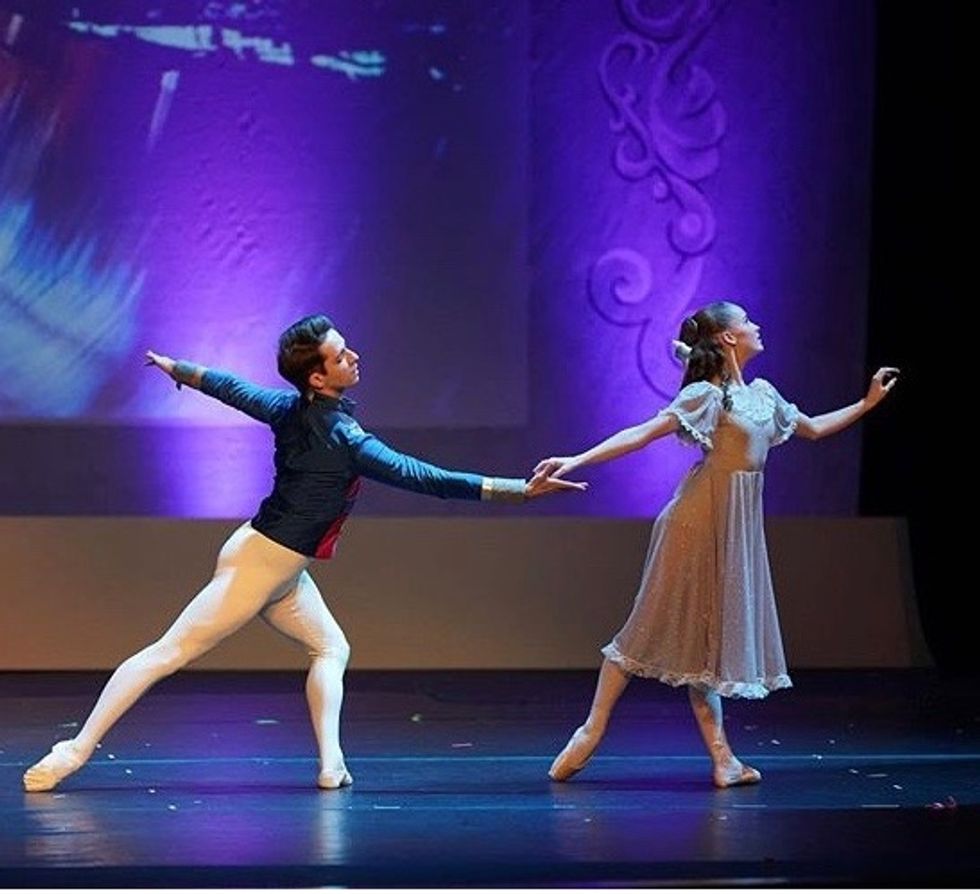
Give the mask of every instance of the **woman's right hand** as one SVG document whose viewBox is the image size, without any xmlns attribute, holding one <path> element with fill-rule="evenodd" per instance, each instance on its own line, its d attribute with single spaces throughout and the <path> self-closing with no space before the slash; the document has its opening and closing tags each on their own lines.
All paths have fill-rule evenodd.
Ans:
<svg viewBox="0 0 980 894">
<path fill-rule="evenodd" d="M 565 457 L 552 457 L 542 460 L 535 466 L 533 471 L 535 476 L 543 474 L 548 477 L 555 478 L 561 478 L 569 472 L 574 470 L 577 466 L 575 457 L 563 456 Z"/>
<path fill-rule="evenodd" d="M 524 495 L 526 499 L 532 499 L 552 492 L 573 490 L 582 491 L 587 490 L 588 486 L 586 482 L 574 482 L 549 476 L 545 471 L 536 474 L 525 483 Z"/>
</svg>

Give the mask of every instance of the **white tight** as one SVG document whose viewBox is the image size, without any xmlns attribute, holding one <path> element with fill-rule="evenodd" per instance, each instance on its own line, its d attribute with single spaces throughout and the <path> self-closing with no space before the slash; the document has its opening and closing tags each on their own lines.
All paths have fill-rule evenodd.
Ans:
<svg viewBox="0 0 980 894">
<path fill-rule="evenodd" d="M 197 659 L 258 614 L 274 628 L 305 647 L 312 660 L 305 688 L 320 754 L 321 770 L 334 770 L 344 767 L 339 740 L 339 721 L 343 692 L 343 676 L 350 650 L 342 630 L 329 611 L 307 569 L 310 559 L 270 540 L 246 523 L 233 533 L 220 550 L 213 578 L 189 603 L 162 637 L 122 663 L 109 679 L 73 744 L 76 756 L 86 761 L 112 726 L 155 683 Z"/>
</svg>

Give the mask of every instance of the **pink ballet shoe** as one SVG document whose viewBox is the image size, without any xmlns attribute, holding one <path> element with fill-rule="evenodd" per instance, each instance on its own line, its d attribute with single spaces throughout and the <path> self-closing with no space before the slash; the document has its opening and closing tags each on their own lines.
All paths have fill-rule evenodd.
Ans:
<svg viewBox="0 0 980 894">
<path fill-rule="evenodd" d="M 578 728 L 573 734 L 564 748 L 554 760 L 549 770 L 549 777 L 555 781 L 565 781 L 584 768 L 595 752 L 602 739 L 602 733 L 589 735 L 584 726 Z"/>
<path fill-rule="evenodd" d="M 320 789 L 329 790 L 337 789 L 351 785 L 353 782 L 353 778 L 345 766 L 338 769 L 320 771 L 317 781 L 317 785 Z"/>
<path fill-rule="evenodd" d="M 56 743 L 44 758 L 29 768 L 23 775 L 23 787 L 26 792 L 45 792 L 53 790 L 60 782 L 83 766 L 87 759 L 77 750 L 73 740 L 64 740 Z"/>
<path fill-rule="evenodd" d="M 719 788 L 725 788 L 737 786 L 757 784 L 761 781 L 762 775 L 757 769 L 743 763 L 736 758 L 732 758 L 731 762 L 724 766 L 716 766 L 713 771 L 713 781 L 715 786 Z"/>
<path fill-rule="evenodd" d="M 713 781 L 715 786 L 722 789 L 730 787 L 755 784 L 761 781 L 761 773 L 751 766 L 744 764 L 734 755 L 725 741 L 717 741 L 711 744 L 711 751 L 713 762 Z"/>
</svg>

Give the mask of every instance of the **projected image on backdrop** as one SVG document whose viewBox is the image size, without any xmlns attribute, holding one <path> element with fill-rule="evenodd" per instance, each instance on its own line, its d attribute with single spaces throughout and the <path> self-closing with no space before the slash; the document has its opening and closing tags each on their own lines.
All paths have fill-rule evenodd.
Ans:
<svg viewBox="0 0 980 894">
<path fill-rule="evenodd" d="M 282 328 L 306 313 L 327 312 L 362 356 L 362 382 L 357 393 L 375 425 L 401 427 L 520 425 L 526 415 L 526 25 L 521 5 L 352 3 L 325 4 L 218 2 L 169 4 L 77 2 L 0 10 L 0 420 L 123 423 L 166 421 L 237 424 L 243 421 L 211 401 L 176 393 L 140 366 L 146 348 L 233 370 L 259 383 L 288 388 L 274 372 L 275 339 Z"/>
</svg>

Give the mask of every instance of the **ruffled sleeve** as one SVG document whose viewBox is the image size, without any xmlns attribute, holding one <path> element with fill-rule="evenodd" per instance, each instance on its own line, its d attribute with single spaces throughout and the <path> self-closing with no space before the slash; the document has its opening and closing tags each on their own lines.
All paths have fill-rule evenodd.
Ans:
<svg viewBox="0 0 980 894">
<path fill-rule="evenodd" d="M 697 381 L 689 384 L 682 389 L 672 403 L 662 410 L 659 415 L 673 415 L 679 423 L 677 434 L 684 443 L 699 446 L 704 450 L 713 450 L 712 436 L 717 426 L 722 406 L 722 391 L 708 381 Z"/>
<path fill-rule="evenodd" d="M 774 403 L 773 417 L 774 433 L 770 443 L 773 446 L 781 444 L 788 440 L 795 432 L 800 414 L 797 406 L 793 403 L 788 402 L 771 383 L 763 379 L 756 379 L 767 392 Z"/>
</svg>

